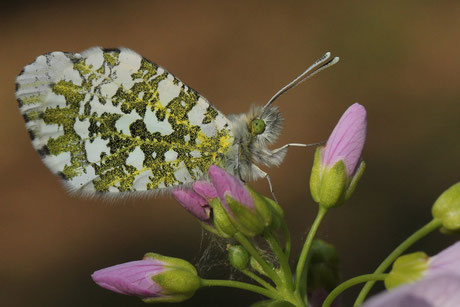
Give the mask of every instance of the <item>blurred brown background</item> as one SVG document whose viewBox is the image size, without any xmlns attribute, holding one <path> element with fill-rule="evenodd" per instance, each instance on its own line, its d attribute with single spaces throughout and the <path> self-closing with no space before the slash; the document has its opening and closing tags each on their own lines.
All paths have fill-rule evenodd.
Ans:
<svg viewBox="0 0 460 307">
<path fill-rule="evenodd" d="M 201 229 L 189 214 L 169 198 L 129 200 L 116 203 L 70 197 L 42 163 L 31 145 L 14 97 L 14 79 L 21 69 L 38 55 L 55 50 L 78 52 L 95 45 L 107 47 L 127 46 L 164 67 L 209 99 L 218 109 L 227 114 L 247 111 L 251 103 L 264 103 L 279 89 L 326 51 L 342 57 L 340 63 L 290 92 L 277 101 L 286 119 L 285 129 L 277 145 L 289 142 L 313 142 L 325 140 L 343 111 L 355 101 L 367 107 L 369 121 L 368 138 L 364 153 L 368 168 L 352 200 L 344 206 L 331 211 L 321 228 L 318 236 L 335 244 L 340 252 L 344 279 L 370 272 L 399 242 L 430 219 L 430 206 L 442 191 L 460 179 L 460 56 L 460 1 L 345 1 L 219 1 L 177 1 L 67 1 L 7 2 L 0 11 L 0 54 L 2 61 L 0 76 L 0 251 L 0 305 L 8 306 L 143 306 L 137 298 L 118 295 L 97 287 L 89 277 L 92 272 L 103 267 L 141 258 L 145 252 L 152 251 L 197 262 L 200 256 Z M 296 254 L 316 211 L 316 207 L 306 190 L 313 152 L 292 148 L 281 168 L 269 169 L 280 203 L 284 206 L 292 233 Z M 245 306 L 261 298 L 238 290 L 204 289 L 181 306 Z M 446 237 L 436 232 L 415 246 L 432 254 L 456 240 L 459 236 Z M 349 306 L 357 292 L 358 287 L 345 293 L 345 306 Z M 268 193 L 266 181 L 253 183 L 257 190 Z M 223 269 L 205 276 L 226 278 L 228 271 Z"/>
</svg>

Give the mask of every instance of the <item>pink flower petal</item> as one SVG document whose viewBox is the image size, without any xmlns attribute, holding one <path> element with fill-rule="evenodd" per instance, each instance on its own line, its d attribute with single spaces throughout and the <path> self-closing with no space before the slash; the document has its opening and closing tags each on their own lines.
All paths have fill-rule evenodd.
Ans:
<svg viewBox="0 0 460 307">
<path fill-rule="evenodd" d="M 193 187 L 194 191 L 204 198 L 209 201 L 210 200 L 218 197 L 217 192 L 213 185 L 210 182 L 206 181 L 198 181 L 193 183 Z"/>
<path fill-rule="evenodd" d="M 360 159 L 366 138 L 367 124 L 367 114 L 365 109 L 362 105 L 355 103 L 346 110 L 335 127 L 328 140 L 325 148 L 323 152 L 323 163 L 328 167 L 332 166 L 340 160 L 343 160 L 347 170 L 347 176 L 352 176 Z"/>
<path fill-rule="evenodd" d="M 428 269 L 426 273 L 426 278 L 433 276 L 443 274 L 452 274 L 456 275 L 460 277 L 460 241 L 447 248 L 442 251 L 435 256 L 431 257 Z"/>
<path fill-rule="evenodd" d="M 94 281 L 100 286 L 106 289 L 119 293 L 129 295 L 133 295 L 145 298 L 150 297 L 155 297 L 161 295 L 162 288 L 153 281 L 151 277 L 164 271 L 164 264 L 160 261 L 153 259 L 144 259 L 146 260 L 141 260 L 124 263 L 96 271 L 91 276 Z"/>
<path fill-rule="evenodd" d="M 252 209 L 255 208 L 250 194 L 241 181 L 235 177 L 231 175 L 224 170 L 215 165 L 211 165 L 208 172 L 211 181 L 217 192 L 217 194 L 223 205 L 229 210 L 226 203 L 225 199 L 225 195 L 228 195 L 237 201 L 246 206 Z"/>
<path fill-rule="evenodd" d="M 206 222 L 210 219 L 207 200 L 202 197 L 197 193 L 191 189 L 177 189 L 172 191 L 173 196 L 184 208 L 201 221 Z"/>
<path fill-rule="evenodd" d="M 459 306 L 460 298 L 460 277 L 452 275 L 440 275 L 431 278 L 427 278 L 415 283 L 405 285 L 389 291 L 384 292 L 370 299 L 363 304 L 362 307 L 432 307 L 455 307 Z"/>
</svg>

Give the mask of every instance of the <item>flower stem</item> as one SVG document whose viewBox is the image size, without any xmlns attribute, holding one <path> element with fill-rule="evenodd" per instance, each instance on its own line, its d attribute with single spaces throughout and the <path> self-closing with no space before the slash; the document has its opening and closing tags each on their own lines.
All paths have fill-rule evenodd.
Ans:
<svg viewBox="0 0 460 307">
<path fill-rule="evenodd" d="M 377 268 L 373 274 L 378 274 L 382 273 L 406 250 L 415 243 L 433 231 L 437 229 L 442 226 L 442 222 L 437 219 L 433 219 L 414 233 L 404 241 L 397 247 L 393 251 Z M 354 304 L 354 307 L 361 305 L 365 299 L 367 295 L 375 283 L 375 281 L 368 281 L 364 286 L 358 296 Z"/>
<path fill-rule="evenodd" d="M 388 274 L 365 274 L 367 275 L 363 275 L 352 278 L 344 282 L 339 285 L 328 295 L 323 303 L 322 307 L 329 307 L 338 295 L 349 288 L 360 283 L 371 281 L 373 281 L 384 280 L 387 275 Z"/>
<path fill-rule="evenodd" d="M 319 205 L 319 210 L 307 236 L 306 240 L 304 244 L 296 267 L 295 276 L 295 291 L 298 295 L 300 293 L 301 287 L 306 287 L 306 285 L 302 285 L 302 276 L 305 272 L 304 273 L 304 269 L 309 250 L 313 240 L 321 222 L 325 215 L 327 211 L 327 209 Z"/>
<path fill-rule="evenodd" d="M 264 287 L 269 290 L 273 292 L 276 292 L 276 289 L 266 281 L 254 273 L 247 269 L 243 270 L 241 270 L 241 272 L 252 279 L 257 282 Z"/>
<path fill-rule="evenodd" d="M 261 266 L 265 273 L 271 278 L 274 283 L 278 286 L 282 285 L 282 282 L 280 278 L 276 272 L 275 272 L 273 267 L 268 264 L 262 257 L 255 247 L 253 245 L 242 233 L 238 232 L 234 234 L 234 239 L 236 239 L 248 252 Z"/>
<path fill-rule="evenodd" d="M 225 287 L 229 287 L 242 289 L 258 293 L 272 299 L 279 300 L 283 298 L 277 293 L 258 286 L 242 282 L 230 280 L 219 280 L 201 279 L 201 287 L 218 286 Z"/>
<path fill-rule="evenodd" d="M 264 233 L 264 237 L 268 243 L 278 259 L 280 264 L 281 271 L 283 278 L 285 287 L 291 290 L 292 292 L 293 288 L 292 277 L 292 273 L 291 269 L 289 265 L 289 261 L 288 256 L 284 253 L 280 244 L 278 240 L 273 233 L 269 232 Z"/>
</svg>

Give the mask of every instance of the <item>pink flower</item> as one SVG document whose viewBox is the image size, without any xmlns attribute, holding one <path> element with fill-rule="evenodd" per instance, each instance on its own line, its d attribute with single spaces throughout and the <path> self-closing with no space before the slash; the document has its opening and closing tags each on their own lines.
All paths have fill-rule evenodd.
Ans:
<svg viewBox="0 0 460 307">
<path fill-rule="evenodd" d="M 182 259 L 164 256 L 152 253 L 147 253 L 143 260 L 133 261 L 117 265 L 96 271 L 91 276 L 95 283 L 104 288 L 121 294 L 138 296 L 146 302 L 181 302 L 191 297 L 200 286 L 200 279 L 195 268 L 189 263 Z"/>
<path fill-rule="evenodd" d="M 210 221 L 210 208 L 207 200 L 198 194 L 198 193 L 191 189 L 177 189 L 172 192 L 173 197 L 188 211 L 202 222 L 209 223 Z"/>
<path fill-rule="evenodd" d="M 356 102 L 346 110 L 335 127 L 328 140 L 325 146 L 317 149 L 314 160 L 310 182 L 310 190 L 313 198 L 318 204 L 324 208 L 329 208 L 339 206 L 352 195 L 365 169 L 365 163 L 361 159 L 361 155 L 365 141 L 367 128 L 367 114 L 365 108 Z"/>
<path fill-rule="evenodd" d="M 406 285 L 399 287 L 394 290 L 380 294 L 370 299 L 361 306 L 364 307 L 448 307 L 455 307 L 459 306 L 460 298 L 460 276 L 454 275 L 439 275 L 431 278 L 427 278 L 415 283 Z"/>
<path fill-rule="evenodd" d="M 364 304 L 363 307 L 404 306 L 437 307 L 455 307 L 460 305 L 460 241 L 428 259 L 425 254 L 420 252 L 402 256 L 397 259 L 402 259 L 399 266 L 394 265 L 392 270 L 387 277 L 393 279 L 389 282 L 385 280 L 386 285 L 393 283 L 396 287 L 374 297 Z"/>
<path fill-rule="evenodd" d="M 209 176 L 212 183 L 217 193 L 217 195 L 224 206 L 229 213 L 232 213 L 227 203 L 226 198 L 230 197 L 244 206 L 250 209 L 254 210 L 254 204 L 251 196 L 249 192 L 241 181 L 236 177 L 231 175 L 224 170 L 215 165 L 211 165 L 208 171 Z"/>
<path fill-rule="evenodd" d="M 143 260 L 133 261 L 113 266 L 96 271 L 91 276 L 94 281 L 100 286 L 106 289 L 122 294 L 138 296 L 142 298 L 146 298 L 157 297 L 161 295 L 162 288 L 152 280 L 152 277 L 164 271 L 164 263 L 155 259 L 145 259 Z"/>
<path fill-rule="evenodd" d="M 352 176 L 360 159 L 363 148 L 365 143 L 367 127 L 367 114 L 365 109 L 362 105 L 355 103 L 346 110 L 335 127 L 328 140 L 322 154 L 322 162 L 325 167 L 333 167 L 338 161 L 342 160 L 345 165 L 348 177 Z"/>
</svg>

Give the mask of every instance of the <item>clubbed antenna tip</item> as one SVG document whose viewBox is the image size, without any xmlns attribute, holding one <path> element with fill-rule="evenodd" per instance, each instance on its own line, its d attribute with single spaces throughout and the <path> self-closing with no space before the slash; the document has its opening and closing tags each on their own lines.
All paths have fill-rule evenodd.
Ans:
<svg viewBox="0 0 460 307">
<path fill-rule="evenodd" d="M 280 96 L 284 93 L 300 84 L 306 80 L 313 76 L 319 72 L 339 62 L 339 57 L 333 57 L 331 60 L 331 53 L 327 51 L 324 55 L 317 60 L 300 75 L 288 84 L 281 89 L 265 104 L 264 109 L 270 105 Z"/>
</svg>

